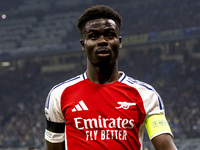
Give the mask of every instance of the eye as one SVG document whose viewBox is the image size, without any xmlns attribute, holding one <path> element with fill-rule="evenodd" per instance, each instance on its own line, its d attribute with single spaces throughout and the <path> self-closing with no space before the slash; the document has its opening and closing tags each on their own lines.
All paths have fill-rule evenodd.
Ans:
<svg viewBox="0 0 200 150">
<path fill-rule="evenodd" d="M 98 37 L 99 36 L 95 34 L 91 34 L 87 37 L 92 40 L 96 40 Z"/>
<path fill-rule="evenodd" d="M 110 39 L 111 39 L 116 36 L 115 35 L 115 34 L 111 32 L 110 32 L 106 34 L 106 37 Z"/>
</svg>

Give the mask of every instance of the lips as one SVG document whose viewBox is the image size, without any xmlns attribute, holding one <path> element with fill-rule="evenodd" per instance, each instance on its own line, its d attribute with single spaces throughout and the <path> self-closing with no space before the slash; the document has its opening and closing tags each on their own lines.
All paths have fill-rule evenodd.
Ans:
<svg viewBox="0 0 200 150">
<path fill-rule="evenodd" d="M 111 52 L 109 51 L 111 50 L 104 48 L 100 48 L 102 49 L 98 49 L 96 52 L 97 55 L 101 57 L 105 57 L 109 56 Z"/>
</svg>

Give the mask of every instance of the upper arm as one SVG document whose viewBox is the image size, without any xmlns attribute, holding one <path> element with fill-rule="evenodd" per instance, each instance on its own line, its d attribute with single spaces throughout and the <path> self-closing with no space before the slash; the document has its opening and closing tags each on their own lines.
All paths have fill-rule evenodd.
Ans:
<svg viewBox="0 0 200 150">
<path fill-rule="evenodd" d="M 149 117 L 145 120 L 145 124 L 150 140 L 151 140 L 155 137 L 159 135 L 167 133 L 171 135 L 172 137 L 173 135 L 171 131 L 170 127 L 164 114 L 155 114 Z"/>
<path fill-rule="evenodd" d="M 65 148 L 64 142 L 58 143 L 53 143 L 46 141 L 47 149 L 48 150 L 64 150 Z"/>
<path fill-rule="evenodd" d="M 61 110 L 60 103 L 60 95 L 61 95 L 59 90 L 55 89 L 51 90 L 47 98 L 45 108 L 45 114 L 47 121 L 45 133 L 45 140 L 46 140 L 48 145 L 47 146 L 51 149 L 52 146 L 59 145 L 59 143 L 63 143 L 65 139 L 65 120 Z"/>
<path fill-rule="evenodd" d="M 145 126 L 146 126 L 149 137 L 153 144 L 156 150 L 177 150 L 177 149 L 173 141 L 173 135 L 171 131 L 170 127 L 165 116 L 164 107 L 162 100 L 158 93 L 153 89 L 154 88 L 150 86 L 146 89 L 148 90 L 143 95 L 141 94 L 144 100 L 144 105 L 146 112 Z"/>
<path fill-rule="evenodd" d="M 167 134 L 162 134 L 160 135 L 155 137 L 151 140 L 156 150 L 177 150 L 177 149 L 173 141 L 173 139 L 171 135 Z"/>
</svg>

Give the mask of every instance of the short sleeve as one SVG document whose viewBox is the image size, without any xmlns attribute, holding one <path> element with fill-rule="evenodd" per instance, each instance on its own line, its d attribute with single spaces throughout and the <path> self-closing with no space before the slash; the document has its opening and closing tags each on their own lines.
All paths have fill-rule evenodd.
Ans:
<svg viewBox="0 0 200 150">
<path fill-rule="evenodd" d="M 47 121 L 47 125 L 45 131 L 45 139 L 50 142 L 52 143 L 56 143 L 63 142 L 64 140 L 64 136 L 65 120 L 63 115 L 61 109 L 60 103 L 61 91 L 58 90 L 60 89 L 55 89 L 53 88 L 49 93 L 49 94 L 46 100 L 45 109 L 45 114 Z"/>
<path fill-rule="evenodd" d="M 164 133 L 168 133 L 173 136 L 171 130 L 167 121 L 165 115 L 164 105 L 162 100 L 160 96 L 157 92 L 151 85 L 144 83 L 140 83 L 139 90 L 139 92 L 143 100 L 144 107 L 146 114 L 146 116 L 144 122 L 150 139 L 152 139 L 157 136 Z"/>
</svg>

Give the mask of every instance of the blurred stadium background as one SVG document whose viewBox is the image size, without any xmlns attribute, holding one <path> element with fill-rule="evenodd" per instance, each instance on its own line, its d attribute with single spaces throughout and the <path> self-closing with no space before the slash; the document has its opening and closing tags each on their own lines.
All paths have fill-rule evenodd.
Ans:
<svg viewBox="0 0 200 150">
<path fill-rule="evenodd" d="M 80 36 L 76 26 L 76 22 L 80 14 L 87 8 L 96 4 L 105 4 L 111 6 L 120 13 L 123 19 L 123 24 L 121 34 L 123 37 L 123 48 L 119 60 L 120 69 L 130 76 L 149 83 L 158 91 L 164 102 L 166 111 L 166 115 L 174 134 L 176 144 L 179 150 L 200 150 L 200 78 L 199 80 L 200 69 L 200 0 L 123 0 L 85 0 L 0 0 L 0 109 L 0 149 L 15 150 L 39 149 L 44 150 L 45 146 L 43 137 L 45 125 L 44 111 L 43 110 L 46 97 L 52 86 L 69 78 L 84 72 L 86 64 L 86 55 L 82 52 L 79 42 Z M 153 149 L 145 132 L 145 147 L 149 150 Z"/>
</svg>

